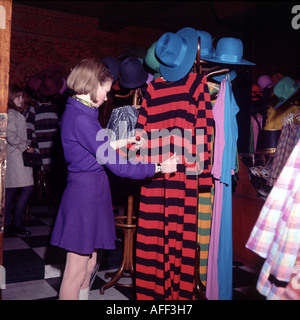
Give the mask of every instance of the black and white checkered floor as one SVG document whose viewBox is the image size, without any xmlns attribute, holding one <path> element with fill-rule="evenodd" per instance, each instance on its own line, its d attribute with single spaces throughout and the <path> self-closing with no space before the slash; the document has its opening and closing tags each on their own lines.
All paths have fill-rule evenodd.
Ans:
<svg viewBox="0 0 300 320">
<path fill-rule="evenodd" d="M 55 215 L 48 211 L 48 207 L 36 207 L 31 208 L 30 218 L 26 224 L 26 229 L 33 233 L 29 236 L 22 236 L 14 235 L 4 238 L 3 249 L 3 263 L 5 270 L 5 282 L 2 286 L 2 300 L 57 300 L 65 262 L 65 251 L 49 245 L 50 237 Z M 121 263 L 122 259 L 122 248 L 123 246 L 121 236 L 115 250 L 105 252 L 102 256 L 100 266 L 92 285 L 89 297 L 90 300 L 135 300 L 134 288 L 130 287 L 126 287 L 114 286 L 105 290 L 103 295 L 100 294 L 100 287 L 110 280 L 105 278 L 105 272 L 110 271 L 117 270 Z M 259 271 L 250 269 L 238 263 L 234 263 L 233 272 L 233 285 L 234 289 L 233 296 L 233 300 L 265 300 L 255 289 Z M 130 283 L 132 279 L 124 277 L 119 281 L 125 283 Z"/>
</svg>

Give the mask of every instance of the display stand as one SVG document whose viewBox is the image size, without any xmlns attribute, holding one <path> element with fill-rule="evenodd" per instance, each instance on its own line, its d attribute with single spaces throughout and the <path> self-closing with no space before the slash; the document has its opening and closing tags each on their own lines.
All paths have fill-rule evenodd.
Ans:
<svg viewBox="0 0 300 320">
<path fill-rule="evenodd" d="M 109 288 L 116 284 L 116 285 L 124 287 L 133 287 L 134 277 L 133 250 L 134 236 L 136 229 L 136 224 L 132 222 L 136 221 L 136 217 L 133 214 L 133 202 L 134 200 L 133 195 L 129 195 L 127 205 L 127 216 L 121 216 L 115 217 L 115 223 L 116 227 L 120 227 L 123 231 L 124 235 L 123 257 L 121 265 L 117 272 L 108 272 L 105 274 L 105 278 L 113 278 L 107 283 L 100 288 L 100 294 L 104 294 L 104 290 Z M 122 284 L 117 282 L 121 279 L 121 277 L 132 277 L 132 284 Z"/>
</svg>

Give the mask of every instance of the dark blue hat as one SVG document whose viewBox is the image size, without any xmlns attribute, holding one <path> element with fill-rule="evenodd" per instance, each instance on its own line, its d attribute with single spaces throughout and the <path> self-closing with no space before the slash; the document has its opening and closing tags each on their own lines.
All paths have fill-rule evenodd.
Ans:
<svg viewBox="0 0 300 320">
<path fill-rule="evenodd" d="M 119 68 L 121 61 L 116 58 L 112 56 L 107 56 L 102 59 L 102 62 L 106 64 L 113 77 L 113 84 L 119 77 Z"/>
<path fill-rule="evenodd" d="M 135 88 L 142 86 L 146 82 L 148 78 L 148 74 L 143 67 L 143 66 L 139 59 L 135 57 L 128 57 L 121 62 L 119 70 L 120 74 L 120 78 L 119 82 L 123 87 L 132 89 Z"/>
</svg>

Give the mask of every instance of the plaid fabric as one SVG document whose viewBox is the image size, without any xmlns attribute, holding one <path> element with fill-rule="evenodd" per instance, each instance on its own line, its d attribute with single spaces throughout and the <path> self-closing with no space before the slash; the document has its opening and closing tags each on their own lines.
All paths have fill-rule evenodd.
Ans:
<svg viewBox="0 0 300 320">
<path fill-rule="evenodd" d="M 278 286 L 277 281 L 288 283 L 300 248 L 300 141 L 298 141 L 272 190 L 267 199 L 256 223 L 246 245 L 249 249 L 266 259 L 260 274 L 257 286 L 258 291 L 269 299 L 279 299 L 284 290 L 284 286 Z"/>
<path fill-rule="evenodd" d="M 267 181 L 267 185 L 272 186 L 274 185 L 286 162 L 294 147 L 298 141 L 300 137 L 300 126 L 295 124 L 291 124 L 283 126 L 281 133 L 272 165 L 269 173 L 269 177 Z"/>
<path fill-rule="evenodd" d="M 281 297 L 281 300 L 300 300 L 300 250 L 294 267 L 294 270 L 291 277 L 288 285 L 283 293 Z"/>
</svg>

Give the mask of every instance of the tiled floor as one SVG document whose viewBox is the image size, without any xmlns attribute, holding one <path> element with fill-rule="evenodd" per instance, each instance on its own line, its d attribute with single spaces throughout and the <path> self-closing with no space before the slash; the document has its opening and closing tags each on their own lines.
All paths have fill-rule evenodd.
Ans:
<svg viewBox="0 0 300 320">
<path fill-rule="evenodd" d="M 27 223 L 27 230 L 31 231 L 33 235 L 27 236 L 20 236 L 16 235 L 4 238 L 4 244 L 3 257 L 6 276 L 6 280 L 4 285 L 2 285 L 2 300 L 56 300 L 58 297 L 58 292 L 60 285 L 65 262 L 65 252 L 58 248 L 49 246 L 50 237 L 55 214 L 49 212 L 47 207 L 37 206 L 32 208 L 29 221 Z M 103 254 L 99 268 L 92 285 L 89 297 L 90 300 L 135 300 L 134 289 L 130 287 L 126 287 L 114 286 L 105 290 L 103 295 L 100 294 L 100 287 L 110 280 L 105 278 L 105 272 L 110 271 L 117 270 L 122 261 L 122 237 L 119 233 L 119 239 L 117 243 L 117 249 L 112 251 L 108 251 Z M 258 271 L 251 270 L 239 263 L 235 263 L 233 269 L 233 284 L 234 288 L 233 297 L 234 300 L 263 300 L 264 298 L 256 291 L 255 287 L 258 275 Z M 127 284 L 131 282 L 131 278 L 123 278 L 119 281 Z"/>
</svg>

